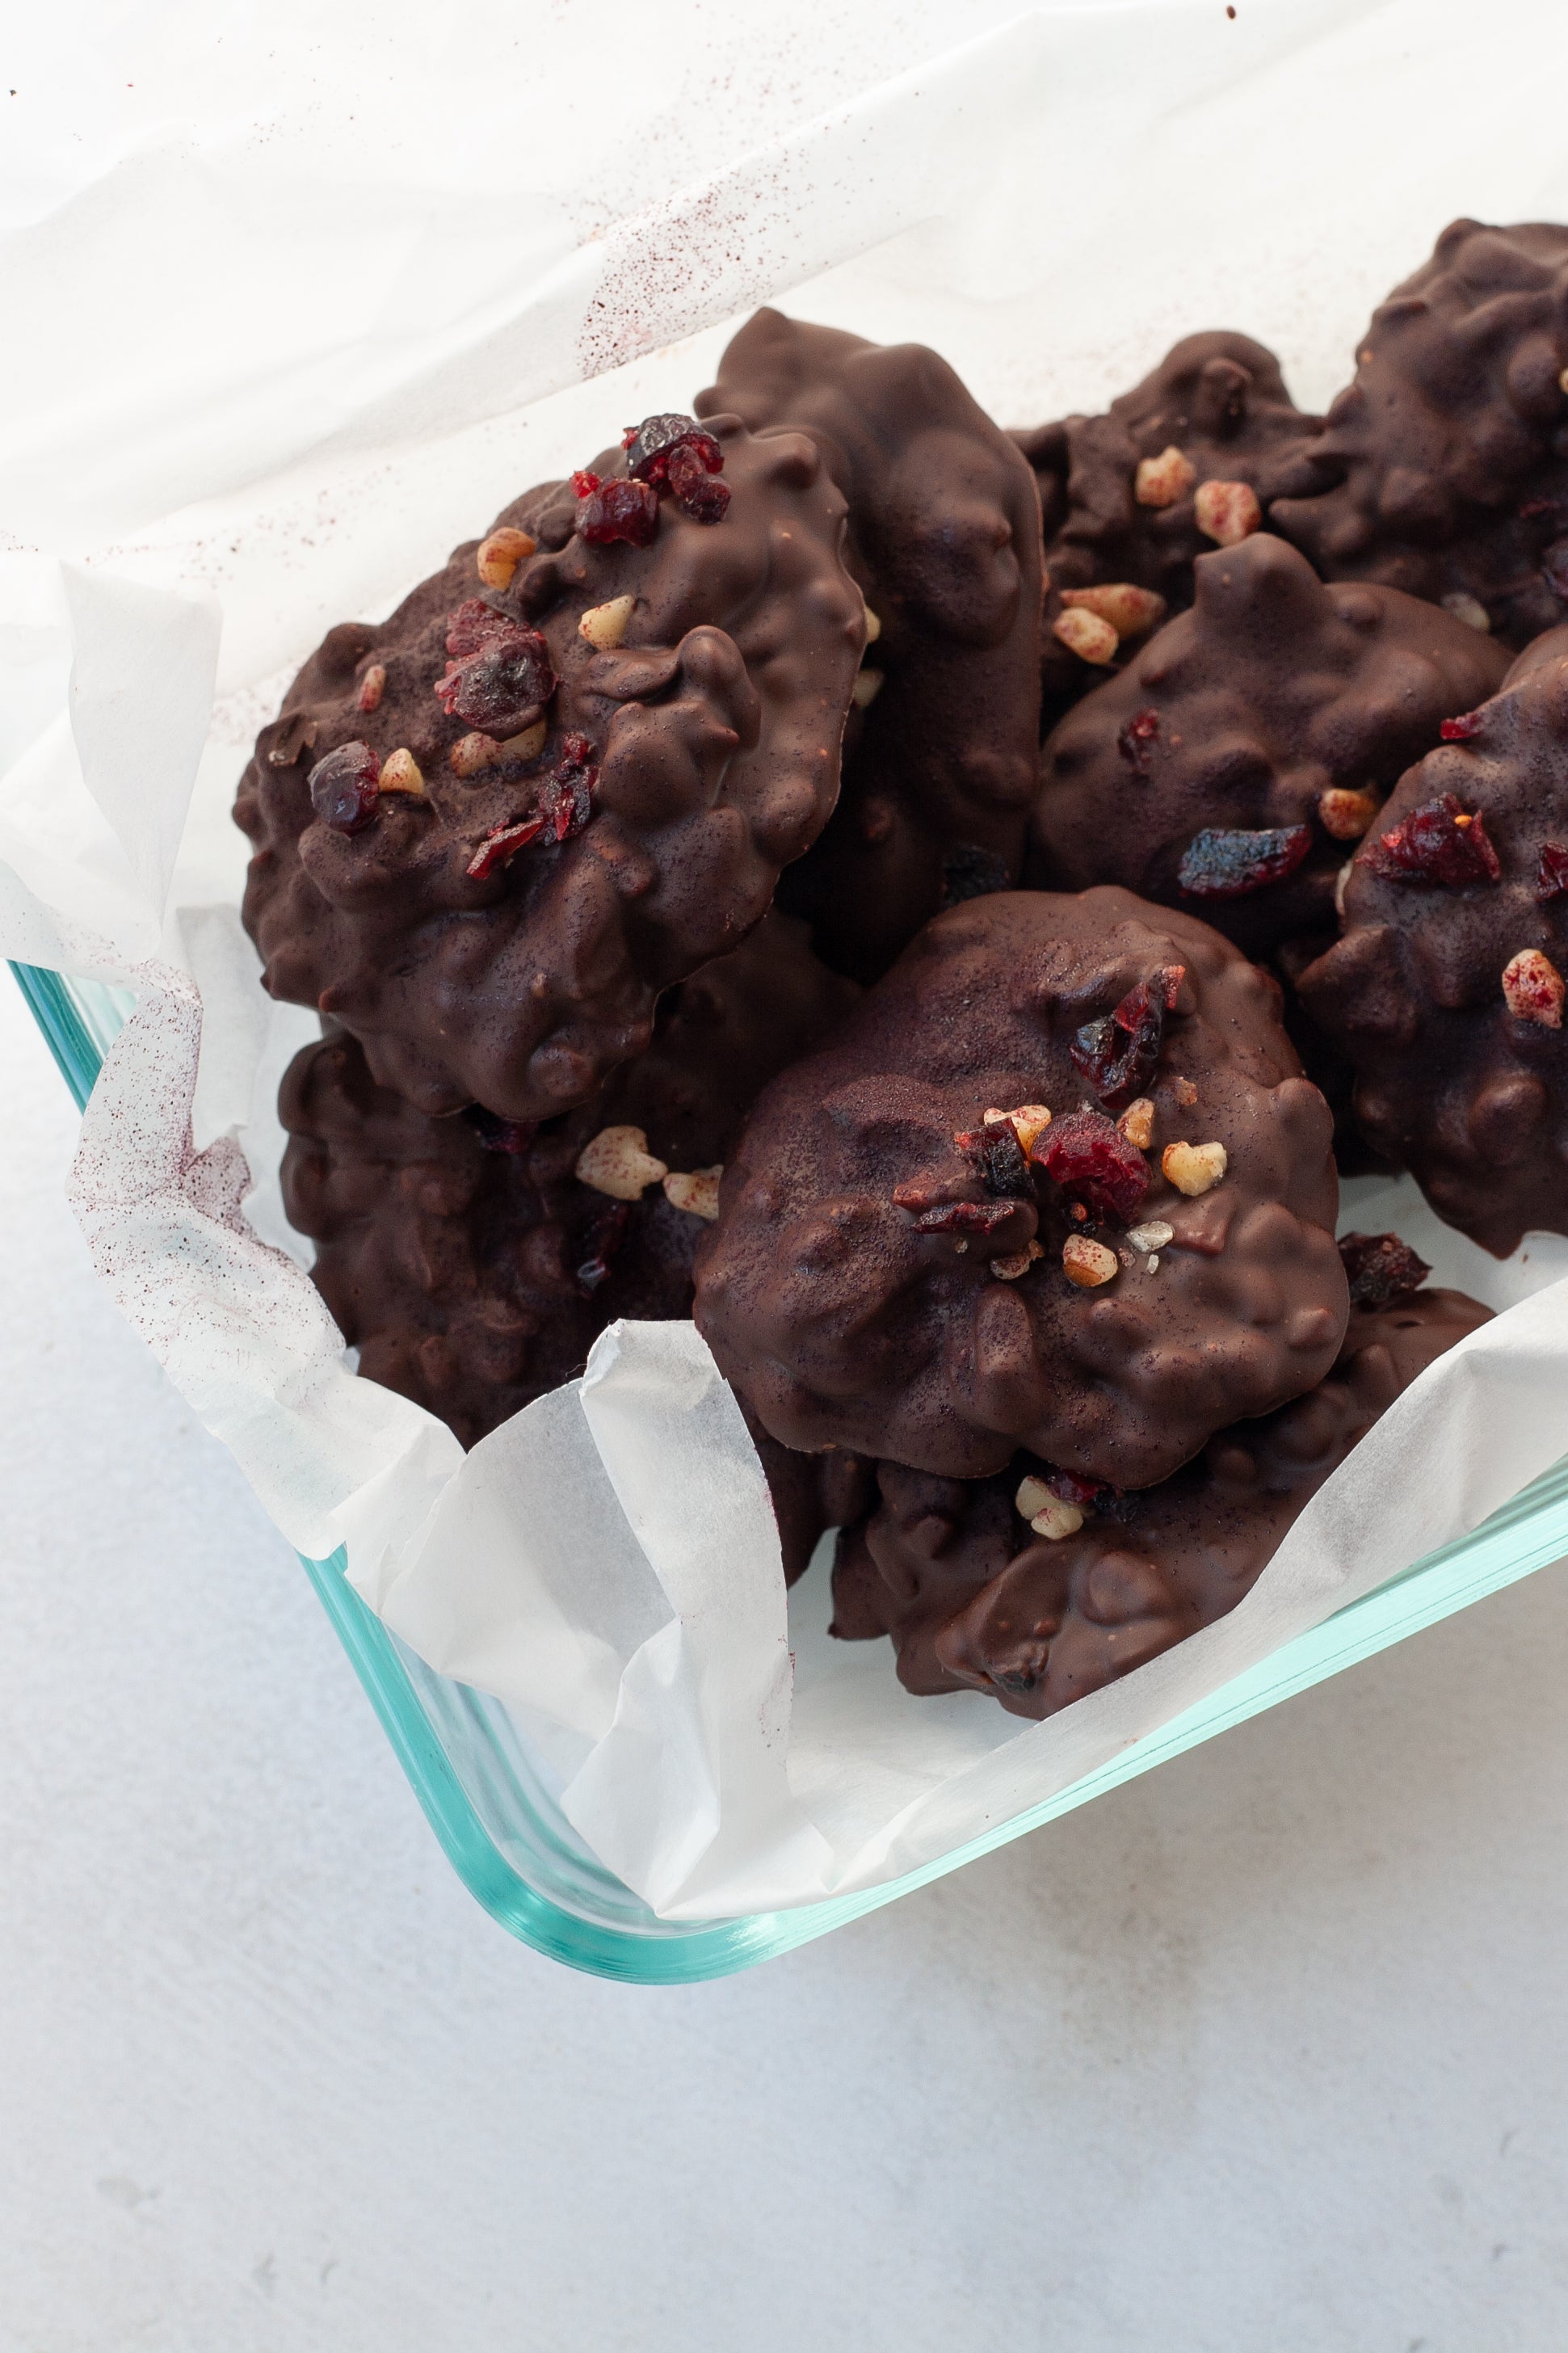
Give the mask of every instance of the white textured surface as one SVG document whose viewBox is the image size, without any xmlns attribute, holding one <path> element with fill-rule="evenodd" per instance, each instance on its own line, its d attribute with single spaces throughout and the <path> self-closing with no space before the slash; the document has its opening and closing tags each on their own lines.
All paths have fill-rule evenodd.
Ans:
<svg viewBox="0 0 1568 2353">
<path fill-rule="evenodd" d="M 1565 2007 L 1568 1585 L 1552 1570 L 938 1886 L 746 1978 L 675 1993 L 612 1988 L 544 1964 L 494 1928 L 448 1873 L 302 1577 L 228 1464 L 95 1290 L 58 1194 L 75 1121 L 9 978 L 0 980 L 5 1447 L 0 1458 L 0 1810 L 5 1899 L 0 1905 L 0 2353 L 925 2353 L 982 2343 L 1093 2353 L 1554 2353 L 1568 2333 L 1568 2026 Z"/>
</svg>

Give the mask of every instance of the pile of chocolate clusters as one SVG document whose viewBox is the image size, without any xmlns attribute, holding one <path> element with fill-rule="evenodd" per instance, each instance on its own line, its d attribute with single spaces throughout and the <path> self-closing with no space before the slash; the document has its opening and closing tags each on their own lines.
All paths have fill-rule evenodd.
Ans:
<svg viewBox="0 0 1568 2353">
<path fill-rule="evenodd" d="M 788 1576 L 837 1525 L 836 1631 L 890 1638 L 910 1691 L 986 1690 L 1017 1715 L 1045 1716 L 1222 1615 L 1248 1589 L 1298 1512 L 1391 1400 L 1487 1310 L 1440 1290 L 1396 1236 L 1334 1238 L 1340 1168 L 1407 1167 L 1443 1217 L 1496 1253 L 1568 1219 L 1568 229 L 1458 222 L 1372 319 L 1350 385 L 1321 419 L 1294 407 L 1272 355 L 1239 334 L 1195 334 L 1107 412 L 1009 435 L 989 420 L 941 357 L 760 313 L 735 337 L 694 414 L 647 417 L 584 470 L 526 493 L 380 625 L 333 628 L 260 736 L 235 813 L 255 846 L 244 912 L 271 991 L 325 1017 L 282 1088 L 289 1214 L 317 1244 L 316 1281 L 367 1375 L 416 1398 L 470 1442 L 575 1372 L 616 1317 L 694 1318 L 745 1409 L 773 1487 Z"/>
</svg>

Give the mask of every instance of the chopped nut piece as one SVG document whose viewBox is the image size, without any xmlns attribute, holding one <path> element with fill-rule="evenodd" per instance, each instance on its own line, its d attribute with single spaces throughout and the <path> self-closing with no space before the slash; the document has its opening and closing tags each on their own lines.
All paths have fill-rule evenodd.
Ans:
<svg viewBox="0 0 1568 2353">
<path fill-rule="evenodd" d="M 1119 1271 L 1120 1262 L 1114 1250 L 1097 1241 L 1080 1235 L 1073 1235 L 1063 1245 L 1062 1261 L 1064 1272 L 1079 1287 L 1098 1287 L 1112 1280 Z"/>
<path fill-rule="evenodd" d="M 1160 1263 L 1159 1254 L 1152 1254 L 1146 1259 L 1143 1271 L 1150 1276 L 1157 1273 Z"/>
<path fill-rule="evenodd" d="M 1058 615 L 1052 624 L 1053 633 L 1061 643 L 1085 661 L 1099 666 L 1109 665 L 1114 659 L 1120 641 L 1117 631 L 1109 623 L 1091 613 L 1078 607 L 1068 607 Z"/>
<path fill-rule="evenodd" d="M 1078 1533 L 1084 1525 L 1085 1513 L 1080 1506 L 1050 1494 L 1047 1503 L 1030 1518 L 1029 1525 L 1034 1533 L 1048 1540 L 1059 1541 Z"/>
<path fill-rule="evenodd" d="M 861 709 L 868 708 L 875 700 L 882 686 L 884 674 L 878 670 L 862 670 L 857 674 L 851 688 L 852 702 Z"/>
<path fill-rule="evenodd" d="M 1023 1519 L 1029 1521 L 1055 1499 L 1052 1491 L 1042 1480 L 1031 1474 L 1022 1478 L 1016 1493 L 1015 1508 Z"/>
<path fill-rule="evenodd" d="M 628 594 L 616 597 L 600 606 L 584 610 L 578 622 L 579 635 L 598 650 L 612 650 L 624 642 L 636 601 L 635 596 Z"/>
<path fill-rule="evenodd" d="M 599 1132 L 580 1155 L 574 1172 L 580 1181 L 616 1200 L 638 1200 L 647 1187 L 665 1178 L 668 1166 L 647 1153 L 646 1131 L 631 1125 L 612 1125 Z"/>
<path fill-rule="evenodd" d="M 1517 953 L 1503 971 L 1502 988 L 1509 1011 L 1515 1018 L 1552 1029 L 1562 1028 L 1565 988 L 1564 979 L 1548 957 L 1540 950 L 1529 947 Z"/>
<path fill-rule="evenodd" d="M 1559 387 L 1564 394 L 1568 396 L 1568 366 L 1560 373 L 1558 379 Z"/>
<path fill-rule="evenodd" d="M 1156 1252 L 1174 1240 L 1174 1229 L 1167 1221 L 1153 1219 L 1130 1229 L 1126 1236 L 1127 1242 L 1136 1250 L 1142 1252 Z"/>
<path fill-rule="evenodd" d="M 1377 797 L 1369 792 L 1342 788 L 1331 788 L 1319 795 L 1318 812 L 1326 831 L 1334 839 L 1340 840 L 1358 839 L 1367 831 L 1380 807 Z"/>
<path fill-rule="evenodd" d="M 378 789 L 382 795 L 400 795 L 416 798 L 426 798 L 425 781 L 421 771 L 412 753 L 405 747 L 394 751 L 383 765 L 378 776 Z"/>
<path fill-rule="evenodd" d="M 1184 1077 L 1177 1076 L 1173 1079 L 1173 1091 L 1178 1104 L 1188 1107 L 1198 1101 L 1198 1090 L 1194 1082 Z"/>
<path fill-rule="evenodd" d="M 716 1220 L 719 1214 L 719 1188 L 724 1165 L 717 1165 L 689 1173 L 671 1172 L 663 1177 L 663 1190 L 673 1207 L 709 1221 Z"/>
<path fill-rule="evenodd" d="M 482 771 L 502 756 L 500 744 L 494 739 L 480 733 L 469 733 L 453 744 L 448 754 L 448 763 L 454 774 L 461 777 L 468 777 Z"/>
<path fill-rule="evenodd" d="M 1215 1140 L 1196 1145 L 1178 1141 L 1167 1146 L 1161 1158 L 1162 1174 L 1183 1194 L 1194 1198 L 1205 1194 L 1223 1179 L 1228 1164 L 1225 1145 Z"/>
<path fill-rule="evenodd" d="M 529 727 L 504 740 L 499 748 L 504 756 L 514 759 L 530 759 L 535 757 L 543 748 L 548 730 L 548 723 L 542 718 Z"/>
<path fill-rule="evenodd" d="M 1337 915 L 1343 921 L 1345 911 L 1345 892 L 1356 861 L 1352 857 L 1344 863 L 1336 875 L 1333 894 L 1333 902 Z"/>
<path fill-rule="evenodd" d="M 1141 1096 L 1129 1104 L 1117 1122 L 1118 1128 L 1123 1136 L 1140 1151 L 1147 1152 L 1152 1143 L 1155 1108 L 1152 1099 Z"/>
<path fill-rule="evenodd" d="M 384 665 L 373 664 L 364 671 L 355 701 L 355 706 L 359 712 L 368 714 L 377 710 L 381 702 L 385 687 L 387 673 Z"/>
<path fill-rule="evenodd" d="M 868 645 L 877 642 L 880 636 L 882 625 L 879 617 L 868 605 L 865 608 L 866 630 L 866 641 Z"/>
<path fill-rule="evenodd" d="M 1031 1240 L 1025 1250 L 1003 1258 L 993 1259 L 990 1262 L 991 1272 L 1000 1280 L 1008 1281 L 1017 1280 L 1028 1271 L 1029 1267 L 1044 1255 L 1042 1246 L 1036 1240 Z"/>
<path fill-rule="evenodd" d="M 489 586 L 501 591 L 509 586 L 519 563 L 535 552 L 536 542 L 527 533 L 511 526 L 502 526 L 491 533 L 480 544 L 477 552 L 476 561 L 479 576 Z"/>
<path fill-rule="evenodd" d="M 1121 583 L 1062 591 L 1061 603 L 1066 609 L 1084 609 L 1108 624 L 1121 639 L 1139 635 L 1161 622 L 1167 609 L 1166 599 L 1155 592 L 1131 584 Z"/>
<path fill-rule="evenodd" d="M 1005 1121 L 1011 1124 L 1021 1149 L 1027 1156 L 1037 1139 L 1050 1124 L 1052 1114 L 1047 1107 L 1038 1104 L 1026 1104 L 1012 1110 L 987 1108 L 984 1114 L 984 1124 L 990 1124 Z"/>
<path fill-rule="evenodd" d="M 1248 483 L 1209 480 L 1200 486 L 1194 498 L 1194 518 L 1201 532 L 1222 546 L 1236 545 L 1259 529 L 1263 519 L 1261 507 L 1255 491 Z"/>
<path fill-rule="evenodd" d="M 1489 634 L 1491 626 L 1487 609 L 1475 596 L 1465 591 L 1456 591 L 1444 596 L 1440 601 L 1443 607 L 1452 617 L 1479 632 Z"/>
<path fill-rule="evenodd" d="M 1140 460 L 1134 475 L 1134 497 L 1137 503 L 1152 508 L 1166 508 L 1184 498 L 1196 480 L 1196 469 L 1176 445 L 1170 445 L 1157 457 Z"/>
</svg>

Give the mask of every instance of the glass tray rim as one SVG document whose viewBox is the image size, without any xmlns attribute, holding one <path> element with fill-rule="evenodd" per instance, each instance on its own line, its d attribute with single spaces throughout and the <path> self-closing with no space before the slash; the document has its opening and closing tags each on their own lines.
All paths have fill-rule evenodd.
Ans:
<svg viewBox="0 0 1568 2353">
<path fill-rule="evenodd" d="M 347 1583 L 343 1554 L 301 1563 L 436 1838 L 467 1890 L 508 1932 L 547 1957 L 606 1978 L 646 1984 L 695 1983 L 730 1974 L 798 1947 L 921 1887 L 1568 1554 L 1568 1456 L 1468 1535 L 1419 1562 L 1289 1643 L 1079 1782 L 909 1874 L 866 1891 L 786 1911 L 702 1924 L 660 1921 L 587 1855 L 545 1794 L 505 1772 L 502 1799 L 523 1814 L 536 1866 L 534 1878 L 510 1860 L 485 1815 L 484 1796 L 466 1780 L 453 1750 L 497 1744 L 492 1703 L 437 1675 L 406 1652 Z M 11 970 L 79 1110 L 85 1107 L 106 1051 L 132 1001 L 121 990 L 14 962 Z M 626 1926 L 561 1901 L 536 1879 L 572 1878 L 615 1896 Z M 466 1738 L 453 1738 L 461 1717 Z"/>
</svg>

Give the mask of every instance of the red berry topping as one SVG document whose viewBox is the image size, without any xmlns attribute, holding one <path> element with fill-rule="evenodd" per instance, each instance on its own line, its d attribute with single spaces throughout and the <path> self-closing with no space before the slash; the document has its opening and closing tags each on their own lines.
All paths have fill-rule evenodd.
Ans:
<svg viewBox="0 0 1568 2353">
<path fill-rule="evenodd" d="M 1117 1492 L 1106 1482 L 1080 1479 L 1071 1472 L 1052 1468 L 1044 1473 L 1044 1484 L 1059 1499 L 1080 1507 L 1092 1509 L 1104 1498 L 1114 1495 Z"/>
<path fill-rule="evenodd" d="M 1305 860 L 1314 842 L 1310 827 L 1299 826 L 1262 829 L 1213 828 L 1202 830 L 1194 839 L 1180 862 L 1177 880 L 1182 892 L 1191 896 L 1237 897 L 1288 877 Z"/>
<path fill-rule="evenodd" d="M 481 1148 L 489 1152 L 509 1155 L 520 1155 L 529 1150 L 537 1131 L 537 1123 L 521 1123 L 503 1118 L 475 1103 L 468 1107 L 462 1116 L 476 1130 Z"/>
<path fill-rule="evenodd" d="M 959 1149 L 978 1165 L 988 1194 L 995 1198 L 1033 1200 L 1037 1197 L 1027 1161 L 1010 1119 L 985 1122 L 979 1130 L 956 1134 L 953 1139 Z"/>
<path fill-rule="evenodd" d="M 629 1204 L 619 1203 L 607 1208 L 595 1222 L 589 1239 L 590 1254 L 575 1271 L 576 1281 L 584 1294 L 591 1295 L 609 1275 L 629 1218 Z"/>
<path fill-rule="evenodd" d="M 471 727 L 501 740 L 518 733 L 532 722 L 555 688 L 546 639 L 539 633 L 513 622 L 500 622 L 483 638 L 476 649 L 453 661 L 434 689 L 447 714 L 459 718 Z"/>
<path fill-rule="evenodd" d="M 1549 841 L 1542 844 L 1540 852 L 1535 893 L 1536 901 L 1544 902 L 1568 892 L 1568 844 Z"/>
<path fill-rule="evenodd" d="M 600 775 L 594 759 L 594 746 L 586 737 L 574 732 L 563 737 L 560 762 L 541 787 L 540 806 L 557 842 L 570 839 L 584 828 L 592 813 L 592 797 Z"/>
<path fill-rule="evenodd" d="M 722 520 L 731 501 L 731 488 L 706 466 L 698 451 L 683 446 L 670 452 L 666 480 L 676 502 L 688 516 L 700 523 L 714 524 Z"/>
<path fill-rule="evenodd" d="M 637 547 L 651 543 L 658 527 L 658 493 L 651 484 L 638 480 L 603 480 L 592 472 L 577 472 L 571 477 L 576 496 L 575 528 L 580 538 L 590 545 L 623 542 Z"/>
<path fill-rule="evenodd" d="M 1096 1222 L 1115 1219 L 1126 1224 L 1134 1217 L 1152 1182 L 1149 1166 L 1142 1155 L 1103 1113 L 1085 1108 L 1048 1125 L 1037 1138 L 1031 1156 L 1055 1182 L 1069 1203 L 1080 1204 Z"/>
<path fill-rule="evenodd" d="M 1442 740 L 1447 742 L 1469 740 L 1479 733 L 1483 723 L 1484 712 L 1479 709 L 1442 720 L 1439 730 Z"/>
<path fill-rule="evenodd" d="M 448 618 L 446 649 L 450 656 L 461 658 L 472 655 L 519 626 L 515 619 L 478 598 L 469 598 L 458 606 Z"/>
<path fill-rule="evenodd" d="M 1432 1270 L 1393 1232 L 1376 1236 L 1351 1233 L 1340 1238 L 1338 1248 L 1349 1279 L 1352 1306 L 1371 1311 L 1385 1309 L 1417 1290 Z"/>
<path fill-rule="evenodd" d="M 1173 1008 L 1185 967 L 1163 967 L 1153 979 L 1138 984 L 1109 1015 L 1080 1029 L 1068 1047 L 1072 1062 L 1103 1102 L 1119 1110 L 1141 1093 L 1156 1068 L 1163 1037 L 1164 1014 Z"/>
<path fill-rule="evenodd" d="M 1413 810 L 1399 825 L 1384 834 L 1357 860 L 1383 879 L 1412 884 L 1429 884 L 1458 888 L 1479 882 L 1497 883 L 1501 873 L 1496 851 L 1487 834 L 1482 812 L 1467 812 L 1456 796 L 1447 792 Z"/>
<path fill-rule="evenodd" d="M 1016 1206 L 1012 1201 L 994 1199 L 984 1202 L 951 1201 L 924 1209 L 915 1217 L 918 1229 L 930 1232 L 956 1232 L 966 1237 L 986 1237 L 1016 1216 Z M 894 1190 L 895 1205 L 908 1208 L 913 1205 L 900 1198 L 904 1188 Z"/>
<path fill-rule="evenodd" d="M 1117 749 L 1139 776 L 1146 778 L 1151 774 L 1150 758 L 1152 749 L 1159 735 L 1159 716 L 1152 708 L 1145 708 L 1126 723 L 1118 734 Z"/>
<path fill-rule="evenodd" d="M 691 416 L 665 412 L 647 418 L 638 427 L 627 428 L 623 440 L 631 478 L 656 484 L 668 479 L 674 487 L 673 459 L 680 452 L 710 476 L 722 472 L 723 454 L 719 441 Z"/>
<path fill-rule="evenodd" d="M 494 830 L 488 836 L 469 863 L 467 871 L 472 879 L 482 881 L 509 862 L 513 856 L 538 838 L 544 828 L 546 819 L 542 814 L 535 813 Z"/>
<path fill-rule="evenodd" d="M 380 758 L 364 743 L 354 741 L 334 749 L 313 766 L 309 776 L 309 790 L 314 813 L 325 825 L 347 836 L 363 830 L 375 817 L 379 802 Z"/>
</svg>

